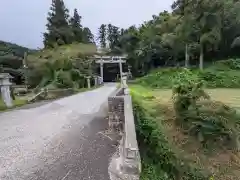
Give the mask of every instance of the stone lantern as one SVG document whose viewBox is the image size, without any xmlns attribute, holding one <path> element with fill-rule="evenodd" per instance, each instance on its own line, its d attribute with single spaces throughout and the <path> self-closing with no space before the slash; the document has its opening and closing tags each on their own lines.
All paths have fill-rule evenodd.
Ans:
<svg viewBox="0 0 240 180">
<path fill-rule="evenodd" d="M 87 77 L 87 84 L 89 90 L 91 87 L 91 76 L 87 76 L 86 79 Z"/>
<path fill-rule="evenodd" d="M 0 73 L 0 83 L 1 95 L 4 102 L 7 107 L 11 107 L 13 106 L 12 101 L 10 90 L 10 86 L 13 84 L 10 82 L 10 79 L 14 78 L 9 74 L 7 73 Z"/>
</svg>

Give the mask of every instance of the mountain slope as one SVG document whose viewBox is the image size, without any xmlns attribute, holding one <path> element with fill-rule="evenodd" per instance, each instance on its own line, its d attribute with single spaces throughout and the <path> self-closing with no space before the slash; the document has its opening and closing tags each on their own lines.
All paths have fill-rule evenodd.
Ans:
<svg viewBox="0 0 240 180">
<path fill-rule="evenodd" d="M 30 52 L 35 50 L 31 50 L 25 47 L 19 46 L 19 45 L 3 41 L 0 41 L 0 71 L 9 73 L 14 77 L 14 81 L 18 83 L 20 80 L 21 82 L 21 71 L 19 70 L 22 66 L 22 61 L 25 52 Z"/>
</svg>

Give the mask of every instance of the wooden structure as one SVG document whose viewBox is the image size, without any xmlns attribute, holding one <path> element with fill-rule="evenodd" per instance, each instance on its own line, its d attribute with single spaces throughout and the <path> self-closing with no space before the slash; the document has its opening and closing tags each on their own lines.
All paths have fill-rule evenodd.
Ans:
<svg viewBox="0 0 240 180">
<path fill-rule="evenodd" d="M 96 63 L 99 64 L 100 64 L 100 74 L 103 81 L 104 74 L 103 76 L 103 70 L 104 66 L 103 65 L 108 63 L 112 63 L 110 64 L 114 63 L 117 64 L 115 63 L 119 64 L 119 68 L 120 72 L 121 82 L 122 82 L 123 71 L 122 64 L 125 63 L 126 63 L 126 56 L 94 56 L 95 60 Z"/>
</svg>

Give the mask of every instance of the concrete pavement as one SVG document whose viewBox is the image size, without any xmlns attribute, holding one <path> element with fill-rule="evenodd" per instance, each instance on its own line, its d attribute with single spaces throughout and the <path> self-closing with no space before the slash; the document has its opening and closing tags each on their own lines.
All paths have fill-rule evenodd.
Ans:
<svg viewBox="0 0 240 180">
<path fill-rule="evenodd" d="M 106 118 L 107 114 L 107 108 L 106 104 L 108 96 L 116 90 L 115 84 L 108 84 L 100 88 L 61 99 L 49 103 L 38 107 L 27 109 L 21 109 L 0 114 L 0 180 L 87 180 L 109 180 L 108 170 L 108 166 L 111 156 L 116 150 L 116 141 L 105 136 L 103 132 L 108 128 L 108 122 Z"/>
</svg>

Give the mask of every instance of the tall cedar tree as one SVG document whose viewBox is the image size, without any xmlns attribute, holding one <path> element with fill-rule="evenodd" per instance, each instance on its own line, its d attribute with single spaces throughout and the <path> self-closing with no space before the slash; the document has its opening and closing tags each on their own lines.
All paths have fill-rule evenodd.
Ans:
<svg viewBox="0 0 240 180">
<path fill-rule="evenodd" d="M 106 25 L 104 24 L 102 24 L 99 29 L 99 37 L 98 38 L 100 42 L 100 46 L 103 48 L 106 48 L 107 33 L 106 30 L 107 32 Z"/>
<path fill-rule="evenodd" d="M 74 39 L 73 41 L 79 42 L 83 42 L 83 28 L 81 24 L 81 20 L 82 18 L 78 13 L 77 9 L 74 9 L 74 14 L 73 16 L 70 20 L 70 25 L 72 29 L 72 31 L 74 35 Z"/>
<path fill-rule="evenodd" d="M 108 25 L 108 29 L 107 36 L 108 34 L 107 40 L 108 38 L 109 48 L 110 48 L 112 52 L 116 52 L 116 49 L 119 49 L 120 45 L 120 35 L 119 28 L 115 26 L 114 26 L 111 24 Z"/>
<path fill-rule="evenodd" d="M 69 13 L 68 9 L 66 8 L 64 3 L 63 0 L 52 0 L 50 11 L 48 14 L 48 19 L 47 17 L 48 22 L 46 26 L 47 26 L 47 31 L 48 32 L 44 33 L 44 43 L 45 47 L 53 47 L 56 45 L 61 45 L 68 44 L 72 43 L 73 38 L 73 34 L 71 29 L 68 23 Z"/>
<path fill-rule="evenodd" d="M 83 30 L 83 43 L 95 43 L 94 40 L 94 36 L 91 31 L 88 27 L 84 27 Z"/>
<path fill-rule="evenodd" d="M 112 36 L 113 42 L 112 46 L 113 48 L 117 48 L 119 45 L 119 41 L 120 35 L 119 28 L 115 26 L 113 26 L 112 31 Z"/>
<path fill-rule="evenodd" d="M 112 24 L 108 24 L 107 33 L 108 47 L 109 49 L 113 49 L 113 36 L 112 38 L 113 25 Z"/>
</svg>

